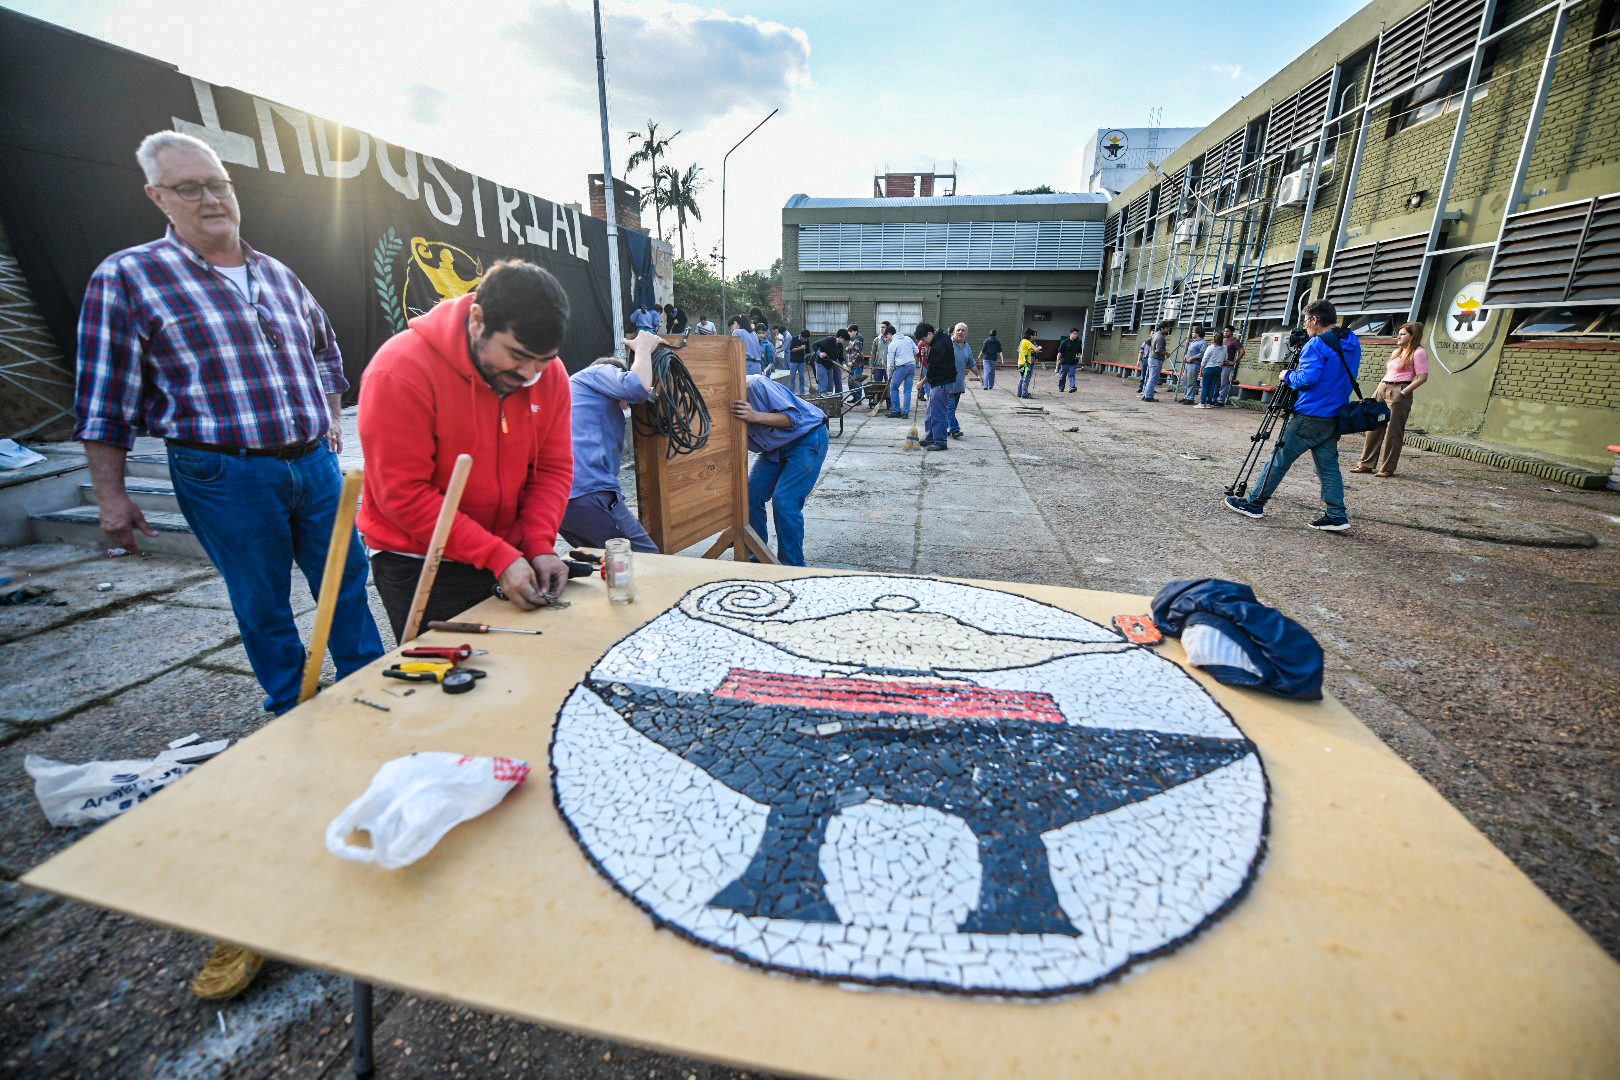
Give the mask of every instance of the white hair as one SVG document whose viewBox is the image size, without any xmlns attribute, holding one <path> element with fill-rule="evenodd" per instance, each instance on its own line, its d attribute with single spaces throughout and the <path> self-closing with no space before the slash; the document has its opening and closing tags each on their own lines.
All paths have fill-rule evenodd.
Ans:
<svg viewBox="0 0 1620 1080">
<path fill-rule="evenodd" d="M 171 130 L 165 130 L 150 134 L 143 139 L 136 151 L 136 158 L 148 184 L 155 185 L 161 180 L 161 170 L 157 160 L 159 153 L 165 150 L 179 150 L 200 154 L 210 159 L 225 172 L 223 163 L 212 146 L 198 138 Z"/>
</svg>

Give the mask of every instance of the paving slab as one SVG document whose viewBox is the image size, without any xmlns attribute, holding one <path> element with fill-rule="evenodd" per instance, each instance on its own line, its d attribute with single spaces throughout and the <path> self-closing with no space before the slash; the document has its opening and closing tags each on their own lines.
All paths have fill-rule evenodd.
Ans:
<svg viewBox="0 0 1620 1080">
<path fill-rule="evenodd" d="M 52 566 L 42 565 L 18 576 L 18 581 L 2 588 L 8 590 L 19 584 L 39 585 L 56 590 L 47 600 L 66 602 L 61 606 L 40 603 L 0 607 L 0 642 L 15 640 L 112 608 L 127 605 L 133 601 L 157 597 L 196 582 L 205 582 L 216 574 L 210 566 L 192 560 L 157 554 L 109 559 L 104 556 Z"/>
<path fill-rule="evenodd" d="M 0 668 L 10 676 L 0 688 L 0 723 L 19 729 L 49 722 L 219 647 L 236 635 L 235 619 L 228 613 L 154 603 L 136 604 L 0 646 Z"/>
</svg>

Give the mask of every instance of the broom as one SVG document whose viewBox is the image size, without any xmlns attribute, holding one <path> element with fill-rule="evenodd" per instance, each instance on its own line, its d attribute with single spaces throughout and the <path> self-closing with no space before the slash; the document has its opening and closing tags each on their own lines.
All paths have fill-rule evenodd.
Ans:
<svg viewBox="0 0 1620 1080">
<path fill-rule="evenodd" d="M 915 417 L 916 407 L 920 399 L 915 395 L 912 402 L 911 415 L 912 423 L 903 445 L 903 451 L 918 451 L 922 449 Z"/>
</svg>

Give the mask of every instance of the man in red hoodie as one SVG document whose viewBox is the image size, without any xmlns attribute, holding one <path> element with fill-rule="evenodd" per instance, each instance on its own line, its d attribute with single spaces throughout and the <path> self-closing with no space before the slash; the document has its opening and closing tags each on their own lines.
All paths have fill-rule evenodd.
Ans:
<svg viewBox="0 0 1620 1080">
<path fill-rule="evenodd" d="M 471 454 L 473 462 L 423 620 L 448 619 L 492 595 L 496 583 L 520 611 L 540 606 L 565 586 L 568 571 L 553 550 L 573 478 L 568 372 L 555 360 L 570 315 L 567 297 L 554 276 L 534 264 L 513 260 L 491 266 L 474 293 L 438 304 L 384 344 L 364 371 L 359 398 L 359 433 L 367 467 L 358 525 L 372 556 L 373 579 L 398 639 L 408 616 L 412 596 L 458 454 Z"/>
</svg>

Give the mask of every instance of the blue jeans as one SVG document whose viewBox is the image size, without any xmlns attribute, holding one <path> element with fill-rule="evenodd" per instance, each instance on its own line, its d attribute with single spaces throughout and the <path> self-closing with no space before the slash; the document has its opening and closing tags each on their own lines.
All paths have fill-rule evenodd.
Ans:
<svg viewBox="0 0 1620 1080">
<path fill-rule="evenodd" d="M 890 399 L 892 412 L 909 413 L 911 408 L 912 386 L 915 370 L 915 363 L 896 366 L 890 373 Z"/>
<path fill-rule="evenodd" d="M 1308 451 L 1312 454 L 1327 517 L 1336 520 L 1347 520 L 1342 479 L 1337 455 L 1339 434 L 1336 417 L 1317 417 L 1296 413 L 1287 421 L 1272 456 L 1263 470 L 1249 502 L 1260 506 L 1270 498 L 1295 460 Z"/>
<path fill-rule="evenodd" d="M 1223 365 L 1219 370 L 1219 403 L 1225 405 L 1229 398 L 1235 367 Z"/>
<path fill-rule="evenodd" d="M 1029 396 L 1030 387 L 1033 381 L 1034 373 L 1034 368 L 1030 367 L 1027 371 L 1021 367 L 1017 393 L 1018 396 L 1023 397 Z"/>
<path fill-rule="evenodd" d="M 179 508 L 223 577 L 252 670 L 267 695 L 263 708 L 279 715 L 297 704 L 306 652 L 290 608 L 291 568 L 296 561 L 313 595 L 318 595 L 343 481 L 334 454 L 324 446 L 294 460 L 237 456 L 170 445 L 167 458 Z M 353 529 L 327 644 L 340 679 L 380 657 L 384 651 L 366 596 L 367 563 L 364 549 Z"/>
<path fill-rule="evenodd" d="M 825 459 L 828 446 L 827 429 L 823 424 L 770 456 L 759 455 L 749 473 L 749 519 L 751 528 L 764 540 L 769 540 L 765 509 L 767 501 L 772 504 L 777 533 L 777 554 L 781 564 L 806 566 L 803 551 L 804 525 L 804 506 L 814 486 Z"/>
<path fill-rule="evenodd" d="M 789 390 L 798 395 L 802 396 L 807 392 L 808 386 L 805 373 L 805 364 L 801 362 L 789 362 Z"/>
<path fill-rule="evenodd" d="M 925 420 L 925 441 L 941 444 L 946 444 L 949 429 L 948 425 L 949 403 L 951 396 L 949 384 L 942 386 L 931 386 L 928 401 L 928 407 Z"/>
<path fill-rule="evenodd" d="M 1218 366 L 1213 366 L 1204 369 L 1201 376 L 1202 384 L 1200 403 L 1206 405 L 1212 404 L 1217 398 L 1222 368 Z"/>
<path fill-rule="evenodd" d="M 960 392 L 951 391 L 948 395 L 947 418 L 948 432 L 960 432 L 960 427 L 957 418 L 957 412 L 960 399 L 964 395 Z"/>
<path fill-rule="evenodd" d="M 995 383 L 996 369 L 996 361 L 992 359 L 987 358 L 982 361 L 983 367 L 983 381 L 982 385 L 985 390 L 993 389 Z"/>
<path fill-rule="evenodd" d="M 1198 398 L 1201 375 L 1201 364 L 1194 362 L 1189 362 L 1184 369 L 1183 375 L 1185 384 L 1183 398 L 1187 401 L 1193 401 Z"/>
<path fill-rule="evenodd" d="M 1063 392 L 1066 386 L 1071 389 L 1076 388 L 1076 381 L 1077 365 L 1071 364 L 1064 364 L 1058 366 L 1058 391 Z"/>
<path fill-rule="evenodd" d="M 1150 358 L 1145 362 L 1146 372 L 1143 393 L 1144 400 L 1153 400 L 1155 388 L 1162 372 L 1163 358 Z"/>
<path fill-rule="evenodd" d="M 843 389 L 842 377 L 843 373 L 842 369 L 836 366 L 829 366 L 817 364 L 818 391 L 823 394 L 834 393 L 841 393 Z"/>
<path fill-rule="evenodd" d="M 608 539 L 622 537 L 630 540 L 633 551 L 659 553 L 659 549 L 650 538 L 641 523 L 624 504 L 621 493 L 615 489 L 583 493 L 569 500 L 558 532 L 574 546 L 602 548 Z"/>
</svg>

